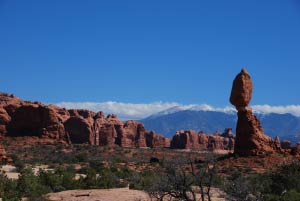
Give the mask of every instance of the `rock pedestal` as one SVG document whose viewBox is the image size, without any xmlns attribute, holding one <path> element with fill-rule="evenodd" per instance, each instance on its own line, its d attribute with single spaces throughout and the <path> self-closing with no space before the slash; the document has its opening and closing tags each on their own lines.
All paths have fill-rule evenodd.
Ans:
<svg viewBox="0 0 300 201">
<path fill-rule="evenodd" d="M 251 100 L 253 87 L 251 78 L 248 72 L 243 68 L 242 71 L 238 74 L 233 82 L 233 84 L 230 99 L 231 104 L 235 106 L 238 111 L 238 120 L 236 130 L 236 138 L 234 150 L 235 153 L 242 156 L 259 155 L 269 153 L 276 151 L 278 147 L 275 141 L 269 137 L 265 135 L 262 127 L 257 117 L 253 114 L 252 110 L 248 105 Z"/>
</svg>

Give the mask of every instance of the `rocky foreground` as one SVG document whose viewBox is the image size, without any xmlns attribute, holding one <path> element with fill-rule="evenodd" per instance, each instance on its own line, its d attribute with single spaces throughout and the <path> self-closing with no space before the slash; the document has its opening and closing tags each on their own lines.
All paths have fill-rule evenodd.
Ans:
<svg viewBox="0 0 300 201">
<path fill-rule="evenodd" d="M 49 201 L 59 201 L 63 200 L 76 201 L 113 201 L 117 200 L 128 201 L 149 201 L 153 200 L 148 194 L 143 191 L 136 190 L 132 190 L 127 188 L 115 188 L 117 189 L 99 190 L 74 190 L 56 193 L 51 193 L 46 196 Z M 225 198 L 222 198 L 224 194 L 225 193 L 220 190 L 215 188 L 213 188 L 211 194 L 211 201 L 225 201 Z M 168 197 L 167 197 L 163 201 L 168 201 L 172 199 Z M 197 195 L 197 199 L 200 199 L 200 195 Z"/>
</svg>

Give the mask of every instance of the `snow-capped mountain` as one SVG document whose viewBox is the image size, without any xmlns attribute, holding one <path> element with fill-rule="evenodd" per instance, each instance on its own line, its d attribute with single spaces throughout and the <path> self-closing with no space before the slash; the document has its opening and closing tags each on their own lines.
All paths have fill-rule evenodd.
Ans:
<svg viewBox="0 0 300 201">
<path fill-rule="evenodd" d="M 188 130 L 203 131 L 207 133 L 214 133 L 218 131 L 221 132 L 226 128 L 233 128 L 235 131 L 237 117 L 235 109 L 231 108 L 223 109 L 221 111 L 217 111 L 214 107 L 213 111 L 208 108 L 202 109 L 205 107 L 190 107 L 188 108 L 177 106 L 150 116 L 144 119 L 140 120 L 145 126 L 149 130 L 153 130 L 168 137 L 172 137 L 177 130 Z M 266 134 L 272 137 L 278 136 L 282 139 L 286 139 L 295 142 L 300 141 L 300 118 L 296 116 L 289 114 L 280 114 L 270 113 L 266 114 L 262 113 L 256 113 L 257 117 L 261 120 L 262 125 Z"/>
</svg>

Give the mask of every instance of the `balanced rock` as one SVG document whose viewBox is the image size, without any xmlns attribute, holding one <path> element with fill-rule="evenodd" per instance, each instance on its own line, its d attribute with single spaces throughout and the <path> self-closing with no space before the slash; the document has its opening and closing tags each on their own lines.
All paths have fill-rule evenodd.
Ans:
<svg viewBox="0 0 300 201">
<path fill-rule="evenodd" d="M 238 154 L 243 156 L 254 155 L 258 155 L 276 151 L 278 148 L 276 142 L 269 137 L 265 135 L 262 127 L 258 118 L 252 113 L 252 109 L 248 105 L 251 99 L 253 87 L 250 75 L 245 69 L 241 69 L 243 70 L 238 74 L 233 82 L 233 84 L 230 98 L 230 102 L 235 106 L 238 111 L 238 120 L 236 130 L 236 138 L 234 152 Z"/>
<path fill-rule="evenodd" d="M 243 68 L 241 72 L 238 74 L 233 82 L 230 99 L 231 104 L 233 104 L 237 109 L 237 110 L 247 107 L 250 102 L 252 97 L 252 93 L 253 87 L 251 78 L 249 74 L 245 68 Z"/>
</svg>

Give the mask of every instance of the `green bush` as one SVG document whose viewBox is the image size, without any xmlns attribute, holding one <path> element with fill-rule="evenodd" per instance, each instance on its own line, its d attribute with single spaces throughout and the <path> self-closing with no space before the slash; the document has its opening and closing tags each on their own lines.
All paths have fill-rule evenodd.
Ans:
<svg viewBox="0 0 300 201">
<path fill-rule="evenodd" d="M 140 190 L 145 190 L 149 188 L 155 183 L 159 180 L 158 176 L 154 171 L 150 170 L 146 170 L 140 173 L 136 173 L 136 172 L 131 173 L 130 182 L 129 188 L 131 189 Z"/>
<path fill-rule="evenodd" d="M 299 201 L 300 199 L 300 193 L 295 190 L 291 190 L 289 191 L 283 195 L 282 200 L 283 201 Z"/>
<path fill-rule="evenodd" d="M 103 164 L 101 160 L 91 160 L 89 163 L 90 167 L 97 171 L 98 172 L 102 171 L 103 167 Z"/>
<path fill-rule="evenodd" d="M 78 162 L 87 162 L 88 158 L 88 157 L 87 153 L 80 153 L 76 155 L 75 158 L 76 158 Z"/>
<path fill-rule="evenodd" d="M 235 198 L 243 200 L 247 200 L 250 195 L 254 197 L 254 200 L 273 201 L 287 201 L 300 200 L 300 163 L 297 161 L 293 162 L 293 163 L 279 167 L 276 171 L 268 172 L 263 174 L 245 175 L 236 173 L 227 178 L 224 185 L 224 189 L 227 194 Z"/>
<path fill-rule="evenodd" d="M 36 198 L 38 198 L 47 193 L 51 191 L 50 190 L 47 186 L 41 184 L 38 177 L 34 175 L 31 169 L 23 169 L 20 174 L 19 178 L 17 181 L 17 186 L 16 188 L 21 197 Z"/>
</svg>

